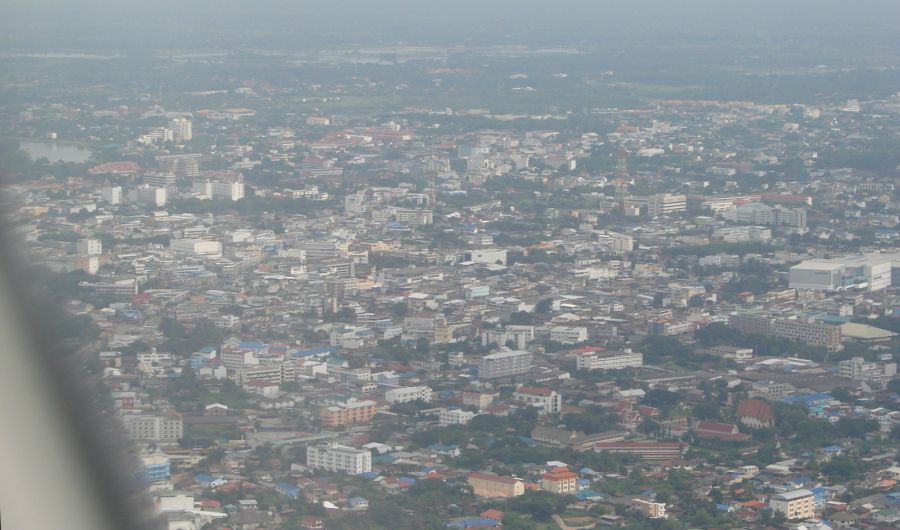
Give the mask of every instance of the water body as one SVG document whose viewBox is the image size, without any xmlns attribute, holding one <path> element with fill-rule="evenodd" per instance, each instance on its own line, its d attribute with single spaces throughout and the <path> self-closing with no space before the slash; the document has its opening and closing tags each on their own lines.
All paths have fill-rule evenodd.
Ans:
<svg viewBox="0 0 900 530">
<path fill-rule="evenodd" d="M 46 157 L 52 164 L 59 161 L 70 163 L 83 163 L 88 161 L 91 155 L 91 151 L 89 149 L 75 145 L 55 142 L 31 141 L 20 141 L 20 148 L 28 153 L 32 160 L 36 160 Z"/>
</svg>

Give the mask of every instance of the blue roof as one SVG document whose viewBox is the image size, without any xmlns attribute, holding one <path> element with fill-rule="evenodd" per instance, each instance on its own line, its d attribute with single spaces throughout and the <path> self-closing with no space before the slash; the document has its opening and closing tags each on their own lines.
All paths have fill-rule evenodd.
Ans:
<svg viewBox="0 0 900 530">
<path fill-rule="evenodd" d="M 276 489 L 282 492 L 286 492 L 289 496 L 298 496 L 300 491 L 299 487 L 286 482 L 281 481 L 275 484 Z"/>
<path fill-rule="evenodd" d="M 209 483 L 213 482 L 218 479 L 215 479 L 217 478 L 210 475 L 206 474 L 199 473 L 201 474 L 197 474 L 193 477 L 194 481 L 199 482 L 209 482 Z"/>
<path fill-rule="evenodd" d="M 728 511 L 730 507 L 730 505 L 726 504 L 716 504 L 716 508 L 719 510 L 726 511 Z"/>
<path fill-rule="evenodd" d="M 484 518 L 469 518 L 453 521 L 447 524 L 447 528 L 459 528 L 464 529 L 477 526 L 481 526 L 496 527 L 498 524 L 496 520 Z"/>
<path fill-rule="evenodd" d="M 417 480 L 411 477 L 401 477 L 398 479 L 402 484 L 415 485 Z"/>
<path fill-rule="evenodd" d="M 267 346 L 265 343 L 256 341 L 242 341 L 238 344 L 241 349 L 261 349 Z"/>
<path fill-rule="evenodd" d="M 351 503 L 369 502 L 365 498 L 358 496 L 349 499 L 347 500 Z"/>
<path fill-rule="evenodd" d="M 529 437 L 525 436 L 517 436 L 518 439 L 523 443 L 529 446 L 536 446 L 539 444 L 535 440 Z"/>
<path fill-rule="evenodd" d="M 827 452 L 832 452 L 843 451 L 844 449 L 842 446 L 838 445 L 831 445 L 822 449 L 822 451 Z"/>
<path fill-rule="evenodd" d="M 575 497 L 580 500 L 584 500 L 592 498 L 602 497 L 602 494 L 593 490 L 587 489 L 575 493 Z"/>
<path fill-rule="evenodd" d="M 378 473 L 370 471 L 371 472 L 366 472 L 357 474 L 357 476 L 368 480 L 372 480 L 378 477 Z"/>
</svg>

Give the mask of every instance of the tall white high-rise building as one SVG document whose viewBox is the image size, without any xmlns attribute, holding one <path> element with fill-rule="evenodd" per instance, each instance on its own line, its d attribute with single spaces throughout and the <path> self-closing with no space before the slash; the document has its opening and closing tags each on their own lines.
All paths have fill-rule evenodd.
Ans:
<svg viewBox="0 0 900 530">
<path fill-rule="evenodd" d="M 367 450 L 359 450 L 351 447 L 334 444 L 319 446 L 311 446 L 307 448 L 307 467 L 314 469 L 323 469 L 333 472 L 341 472 L 355 475 L 371 471 L 371 452 Z"/>
<path fill-rule="evenodd" d="M 170 122 L 169 127 L 173 132 L 173 136 L 175 143 L 182 143 L 192 140 L 192 122 L 185 118 L 176 118 Z"/>
<path fill-rule="evenodd" d="M 117 205 L 121 203 L 122 199 L 122 190 L 121 186 L 108 186 L 101 189 L 101 199 L 111 205 Z"/>
</svg>

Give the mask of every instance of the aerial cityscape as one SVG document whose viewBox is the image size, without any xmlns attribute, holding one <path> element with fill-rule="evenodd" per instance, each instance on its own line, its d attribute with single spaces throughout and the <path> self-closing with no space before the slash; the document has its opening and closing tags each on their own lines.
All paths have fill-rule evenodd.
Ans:
<svg viewBox="0 0 900 530">
<path fill-rule="evenodd" d="M 889 529 L 900 523 L 900 18 L 865 14 L 840 43 L 820 19 L 791 37 L 727 27 L 682 37 L 617 33 L 579 38 L 549 32 L 526 41 L 488 15 L 457 37 L 430 26 L 365 33 L 365 20 L 347 23 L 346 33 L 287 46 L 287 34 L 237 30 L 216 36 L 216 20 L 179 43 L 179 21 L 153 45 L 141 29 L 103 44 L 89 34 L 53 34 L 43 45 L 9 27 L 0 52 L 0 165 L 5 229 L 17 239 L 13 251 L 29 267 L 27 282 L 66 314 L 54 327 L 100 395 L 97 406 L 128 442 L 128 472 L 149 500 L 157 526 L 168 530 L 331 529 Z M 542 24 L 530 18 L 519 29 L 532 35 Z"/>
</svg>

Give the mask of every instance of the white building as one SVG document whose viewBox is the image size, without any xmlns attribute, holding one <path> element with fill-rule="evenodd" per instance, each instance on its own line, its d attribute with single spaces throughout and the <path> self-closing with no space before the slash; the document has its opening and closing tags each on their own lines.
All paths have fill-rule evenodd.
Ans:
<svg viewBox="0 0 900 530">
<path fill-rule="evenodd" d="M 119 205 L 122 201 L 122 190 L 121 186 L 106 186 L 101 189 L 101 196 L 102 200 L 111 205 Z"/>
<path fill-rule="evenodd" d="M 222 257 L 222 246 L 221 242 L 215 241 L 211 241 L 200 239 L 174 239 L 170 241 L 170 250 L 176 254 L 187 255 L 213 257 L 217 258 Z"/>
<path fill-rule="evenodd" d="M 441 427 L 452 425 L 464 425 L 469 423 L 476 414 L 476 413 L 459 409 L 442 409 L 439 414 L 439 423 Z"/>
<path fill-rule="evenodd" d="M 550 330 L 550 340 L 553 341 L 565 344 L 574 344 L 584 342 L 588 340 L 588 331 L 586 327 L 554 326 Z"/>
<path fill-rule="evenodd" d="M 536 408 L 543 414 L 560 414 L 562 406 L 562 398 L 560 394 L 554 390 L 543 387 L 535 387 L 521 386 L 514 392 L 513 397 L 514 400 Z"/>
<path fill-rule="evenodd" d="M 807 260 L 791 267 L 789 273 L 789 288 L 798 289 L 836 291 L 854 288 L 870 291 L 877 291 L 893 285 L 893 275 L 900 276 L 900 253 L 882 254 L 873 253 L 859 256 L 851 256 L 833 259 L 817 259 Z"/>
<path fill-rule="evenodd" d="M 520 351 L 507 350 L 484 356 L 479 360 L 478 371 L 478 378 L 487 379 L 509 377 L 526 373 L 531 370 L 533 356 L 531 352 L 525 351 Z"/>
<path fill-rule="evenodd" d="M 520 325 L 510 325 L 501 330 L 488 329 L 482 331 L 481 337 L 483 346 L 494 344 L 498 346 L 504 346 L 511 342 L 514 344 L 514 348 L 522 350 L 527 346 L 527 344 L 535 339 L 535 333 L 534 326 Z"/>
<path fill-rule="evenodd" d="M 617 370 L 632 367 L 643 367 L 643 355 L 639 352 L 634 352 L 629 349 L 625 351 L 600 351 L 580 352 L 576 354 L 576 368 L 579 370 Z"/>
<path fill-rule="evenodd" d="M 133 190 L 134 202 L 156 207 L 164 206 L 167 201 L 167 190 L 163 187 L 153 187 L 145 184 Z"/>
<path fill-rule="evenodd" d="M 78 254 L 90 256 L 97 256 L 102 254 L 102 242 L 98 239 L 81 239 L 76 242 L 76 250 Z"/>
<path fill-rule="evenodd" d="M 190 141 L 192 138 L 192 122 L 185 118 L 177 118 L 170 121 L 169 128 L 172 132 L 174 142 L 180 144 Z"/>
<path fill-rule="evenodd" d="M 685 194 L 675 194 L 661 193 L 650 196 L 647 201 L 648 213 L 650 217 L 656 217 L 670 214 L 685 211 L 687 207 L 687 200 Z"/>
<path fill-rule="evenodd" d="M 176 443 L 183 435 L 183 421 L 181 415 L 174 413 L 164 416 L 137 414 L 129 414 L 122 417 L 123 424 L 130 437 L 137 442 Z"/>
<path fill-rule="evenodd" d="M 507 251 L 504 249 L 473 249 L 465 253 L 465 259 L 472 262 L 493 264 L 498 263 L 505 265 L 507 264 Z"/>
<path fill-rule="evenodd" d="M 234 182 L 224 181 L 216 181 L 212 183 L 212 197 L 215 198 L 236 201 L 243 199 L 245 196 L 245 187 L 243 182 L 238 181 Z"/>
<path fill-rule="evenodd" d="M 393 388 L 385 392 L 385 400 L 389 403 L 404 403 L 418 400 L 426 402 L 431 402 L 433 393 L 432 389 L 427 386 L 413 386 L 411 387 L 403 387 Z"/>
<path fill-rule="evenodd" d="M 307 447 L 307 466 L 312 469 L 323 469 L 333 472 L 340 472 L 354 475 L 371 471 L 371 452 L 333 443 L 328 445 Z"/>
<path fill-rule="evenodd" d="M 611 252 L 618 255 L 632 252 L 634 248 L 634 238 L 628 235 L 610 231 L 606 231 L 598 235 L 598 241 L 606 247 Z"/>
</svg>

